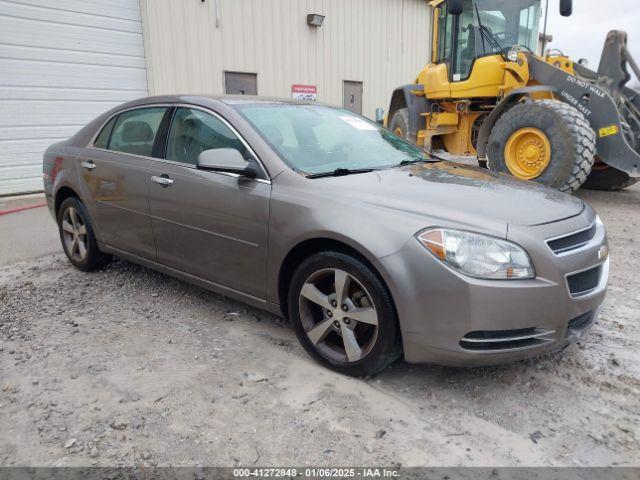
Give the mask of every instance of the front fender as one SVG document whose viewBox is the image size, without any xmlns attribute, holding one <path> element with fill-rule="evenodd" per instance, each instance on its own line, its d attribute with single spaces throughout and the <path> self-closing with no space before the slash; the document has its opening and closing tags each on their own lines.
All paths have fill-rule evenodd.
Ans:
<svg viewBox="0 0 640 480">
<path fill-rule="evenodd" d="M 491 131 L 498 119 L 504 112 L 517 103 L 524 97 L 527 97 L 534 93 L 546 92 L 557 93 L 557 89 L 547 85 L 539 85 L 537 86 L 532 86 L 515 89 L 510 92 L 500 101 L 483 122 L 478 134 L 477 147 L 477 155 L 479 159 L 486 160 L 486 149 Z"/>
<path fill-rule="evenodd" d="M 424 86 L 420 84 L 410 84 L 397 88 L 393 93 L 387 117 L 387 127 L 389 127 L 391 121 L 396 111 L 403 108 L 408 108 L 409 124 L 409 138 L 416 138 L 419 130 L 423 129 L 425 121 L 422 114 L 428 111 L 429 106 L 428 101 L 424 95 L 419 96 L 413 93 L 415 91 L 424 91 Z"/>
</svg>

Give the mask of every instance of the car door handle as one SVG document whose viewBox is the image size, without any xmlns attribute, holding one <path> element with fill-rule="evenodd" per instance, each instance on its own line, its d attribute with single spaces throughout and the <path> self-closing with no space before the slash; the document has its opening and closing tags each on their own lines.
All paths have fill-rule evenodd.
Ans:
<svg viewBox="0 0 640 480">
<path fill-rule="evenodd" d="M 157 183 L 163 186 L 169 186 L 173 184 L 174 182 L 173 180 L 165 176 L 152 176 L 151 179 L 152 182 Z"/>
<path fill-rule="evenodd" d="M 96 168 L 96 165 L 91 161 L 83 161 L 82 163 L 81 161 L 81 166 L 88 170 L 92 170 Z"/>
</svg>

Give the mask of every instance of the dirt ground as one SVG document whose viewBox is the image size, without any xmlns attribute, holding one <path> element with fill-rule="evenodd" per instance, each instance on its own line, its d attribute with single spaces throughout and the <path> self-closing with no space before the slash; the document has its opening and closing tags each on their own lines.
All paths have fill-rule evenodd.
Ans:
<svg viewBox="0 0 640 480">
<path fill-rule="evenodd" d="M 607 224 L 611 243 L 612 265 L 609 292 L 599 321 L 580 343 L 558 354 L 500 367 L 465 369 L 398 363 L 374 378 L 362 380 L 337 375 L 315 364 L 298 345 L 290 325 L 273 316 L 129 263 L 118 261 L 102 272 L 87 274 L 74 270 L 59 253 L 0 266 L 0 465 L 60 466 L 119 465 L 197 465 L 216 466 L 249 465 L 528 466 L 640 465 L 640 185 L 622 193 L 580 192 L 580 196 L 593 205 Z"/>
</svg>

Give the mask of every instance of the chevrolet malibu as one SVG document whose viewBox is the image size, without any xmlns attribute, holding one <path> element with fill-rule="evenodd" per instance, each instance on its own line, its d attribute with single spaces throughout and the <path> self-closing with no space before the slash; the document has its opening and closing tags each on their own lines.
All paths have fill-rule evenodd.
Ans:
<svg viewBox="0 0 640 480">
<path fill-rule="evenodd" d="M 408 362 L 430 362 L 447 365 L 485 365 L 526 358 L 563 349 L 593 325 L 605 294 L 609 265 L 605 227 L 591 208 L 580 200 L 552 190 L 480 169 L 452 164 L 434 158 L 371 121 L 347 111 L 319 104 L 241 97 L 162 96 L 132 101 L 99 116 L 68 140 L 51 146 L 44 155 L 44 184 L 49 207 L 59 227 L 61 241 L 69 262 L 82 271 L 97 270 L 115 255 L 177 277 L 238 300 L 289 318 L 304 349 L 320 363 L 346 374 L 365 375 L 379 371 L 403 355 Z"/>
</svg>

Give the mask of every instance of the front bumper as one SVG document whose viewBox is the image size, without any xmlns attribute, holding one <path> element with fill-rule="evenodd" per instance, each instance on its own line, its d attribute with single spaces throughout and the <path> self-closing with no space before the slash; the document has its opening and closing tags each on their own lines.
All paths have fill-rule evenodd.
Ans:
<svg viewBox="0 0 640 480">
<path fill-rule="evenodd" d="M 570 343 L 580 338 L 594 323 L 605 295 L 609 266 L 608 258 L 602 258 L 602 247 L 607 242 L 604 227 L 598 226 L 592 239 L 585 245 L 574 251 L 557 255 L 546 245 L 546 240 L 593 225 L 595 218 L 593 212 L 589 208 L 580 215 L 560 222 L 540 226 L 510 228 L 508 239 L 524 247 L 528 252 L 536 269 L 536 279 L 502 281 L 477 279 L 466 276 L 446 266 L 427 251 L 416 241 L 409 241 L 398 253 L 379 259 L 388 277 L 388 284 L 395 301 L 400 323 L 406 360 L 410 362 L 425 362 L 445 365 L 466 366 L 490 365 L 527 358 L 563 349 Z M 597 287 L 576 298 L 568 289 L 567 276 L 596 266 L 600 267 Z"/>
</svg>

